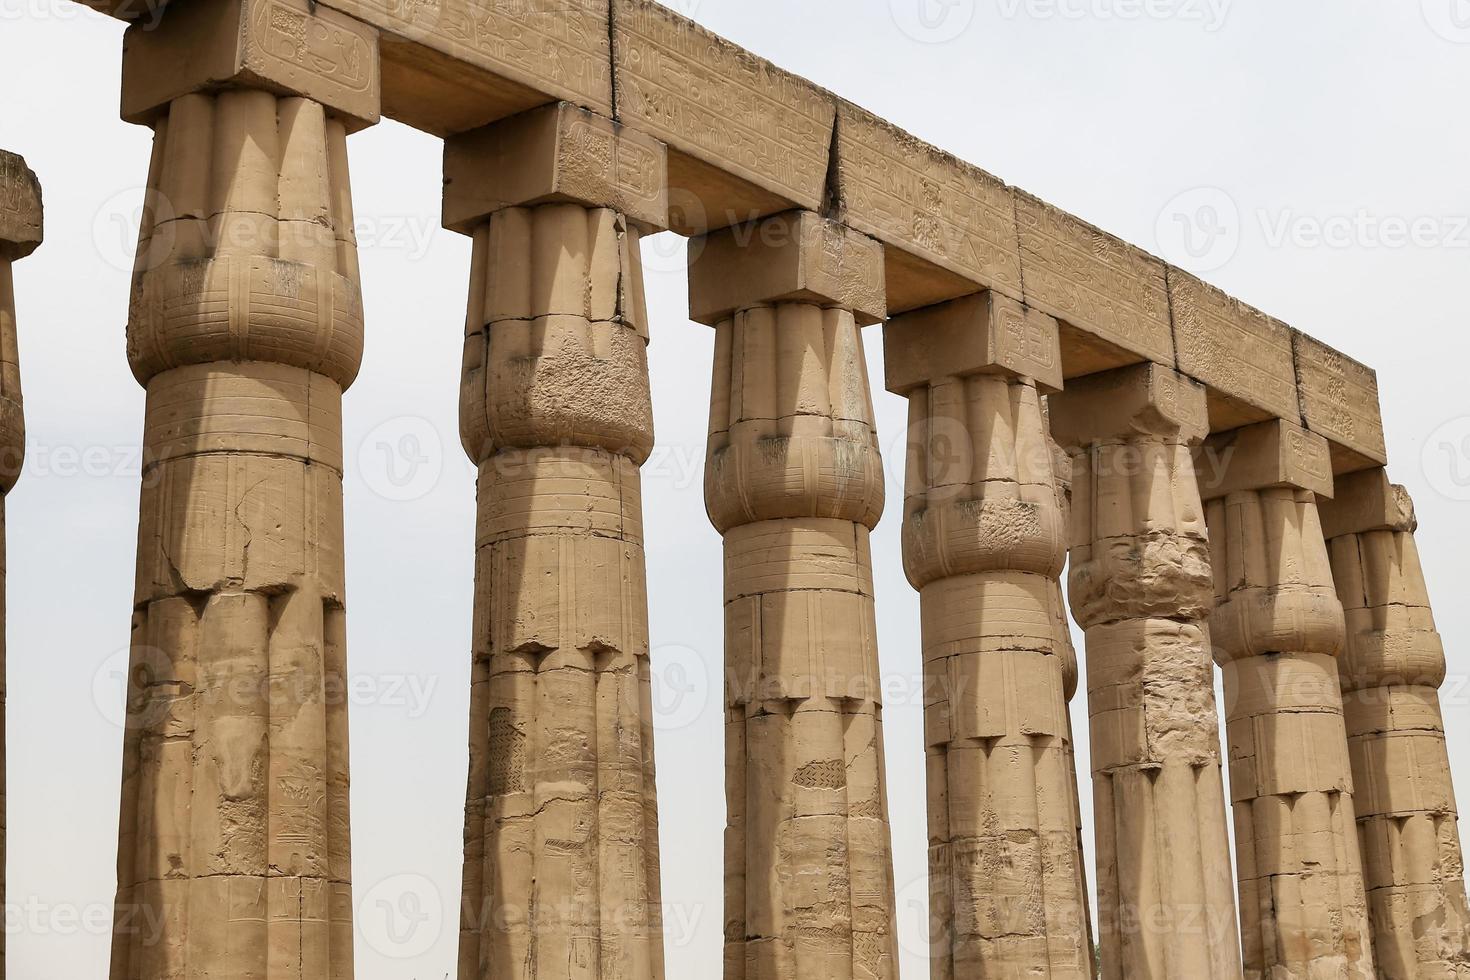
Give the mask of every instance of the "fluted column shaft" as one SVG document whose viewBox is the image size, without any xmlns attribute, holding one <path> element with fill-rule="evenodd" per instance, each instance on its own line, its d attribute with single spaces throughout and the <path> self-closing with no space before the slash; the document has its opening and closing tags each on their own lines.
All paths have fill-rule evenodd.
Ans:
<svg viewBox="0 0 1470 980">
<path fill-rule="evenodd" d="M 612 147 L 608 161 L 647 151 L 657 160 L 650 223 L 662 221 L 663 147 L 617 132 L 611 122 L 566 106 L 552 106 L 447 142 L 445 216 L 474 239 L 461 392 L 461 430 L 464 447 L 479 469 L 470 737 L 459 980 L 661 980 L 663 973 L 658 840 L 640 472 L 654 442 L 639 245 L 642 223 L 616 200 L 617 172 L 578 187 L 577 199 L 551 202 L 529 192 L 525 204 L 475 204 L 515 182 L 517 172 L 558 180 L 569 164 L 560 144 L 569 131 Z"/>
<path fill-rule="evenodd" d="M 1316 500 L 1332 493 L 1332 476 L 1326 440 L 1289 423 L 1275 420 L 1210 437 L 1200 457 L 1218 604 L 1210 620 L 1215 656 L 1223 671 L 1246 978 L 1370 978 L 1374 973 L 1336 659 L 1344 642 L 1344 612 L 1335 592 Z"/>
<path fill-rule="evenodd" d="M 1336 589 L 1346 613 L 1346 647 L 1338 663 L 1355 794 L 1354 805 L 1362 851 L 1378 975 L 1385 980 L 1441 980 L 1470 977 L 1470 925 L 1457 814 L 1438 690 L 1447 675 L 1444 648 L 1435 625 L 1414 535 L 1418 523 L 1406 489 L 1390 484 L 1384 470 L 1375 469 L 1338 479 L 1335 498 L 1320 507 Z"/>
<path fill-rule="evenodd" d="M 364 338 L 343 123 L 316 101 L 243 89 L 177 97 L 159 117 L 129 319 L 128 352 L 135 376 L 146 386 L 145 455 L 120 838 L 118 913 L 111 971 L 115 980 L 182 976 L 350 978 L 352 957 L 342 505 L 341 394 L 356 376 Z M 157 923 L 162 935 L 151 937 L 139 923 Z"/>
<path fill-rule="evenodd" d="M 909 445 L 903 532 L 904 570 L 921 597 L 930 854 L 931 974 L 934 978 L 1035 977 L 1091 978 L 1092 944 L 1078 826 L 1076 783 L 1067 700 L 1075 689 L 1076 665 L 1060 606 L 1060 575 L 1066 560 L 1065 498 L 1059 485 L 1037 380 L 1051 391 L 1061 384 L 1057 323 L 992 292 L 897 316 L 885 327 L 888 387 L 909 399 Z"/>
<path fill-rule="evenodd" d="M 1156 365 L 1142 365 L 1081 378 L 1050 400 L 1053 432 L 1073 452 L 1074 476 L 1069 594 L 1074 615 L 1085 631 L 1097 858 L 1102 976 L 1111 980 L 1132 977 L 1240 978 L 1242 968 L 1227 854 L 1229 850 L 1211 657 L 1205 620 L 1214 604 L 1208 540 L 1191 451 L 1209 432 L 1204 388 L 1184 376 Z"/>
<path fill-rule="evenodd" d="M 727 739 L 727 802 L 724 976 L 729 980 L 877 980 L 897 977 L 894 897 L 888 828 L 869 533 L 880 517 L 885 493 L 859 325 L 882 318 L 882 253 L 876 243 L 808 213 L 769 218 L 748 241 L 739 230 L 717 233 L 692 247 L 691 304 L 695 315 L 717 329 L 705 495 L 711 520 L 724 536 Z M 802 281 L 815 266 L 824 281 Z"/>
<path fill-rule="evenodd" d="M 39 182 L 20 156 L 0 149 L 0 903 L 5 897 L 6 812 L 5 705 L 5 647 L 6 577 L 5 541 L 6 497 L 20 475 L 25 451 L 25 429 L 19 367 L 18 344 L 12 262 L 32 253 L 41 244 L 44 220 Z M 5 975 L 5 937 L 0 933 L 0 977 Z"/>
</svg>

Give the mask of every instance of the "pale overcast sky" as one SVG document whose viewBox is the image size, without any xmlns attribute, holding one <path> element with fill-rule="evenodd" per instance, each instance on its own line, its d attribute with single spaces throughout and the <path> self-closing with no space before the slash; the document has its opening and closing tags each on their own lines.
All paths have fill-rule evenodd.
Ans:
<svg viewBox="0 0 1470 980">
<path fill-rule="evenodd" d="M 1470 1 L 1447 0 L 678 0 L 669 6 L 1013 182 L 1187 268 L 1379 369 L 1393 476 L 1412 490 L 1421 518 L 1420 543 L 1451 665 L 1445 707 L 1463 798 L 1470 792 L 1470 610 L 1463 556 L 1470 524 L 1470 407 L 1464 377 L 1470 304 L 1470 134 L 1463 99 L 1470 86 Z M 26 473 L 9 499 L 9 975 L 30 980 L 105 976 L 120 768 L 120 674 L 129 633 L 143 399 L 123 353 L 128 275 L 151 135 L 116 119 L 122 25 L 60 0 L 0 0 L 0 147 L 23 153 L 46 187 L 47 244 L 16 270 L 29 448 Z M 350 142 L 369 330 L 363 373 L 346 398 L 347 506 L 355 879 L 360 912 L 357 975 L 364 980 L 440 980 L 454 973 L 466 752 L 474 483 L 455 430 L 469 242 L 439 229 L 440 141 L 387 121 Z M 683 244 L 666 236 L 649 244 L 651 363 L 659 449 L 645 471 L 651 623 L 660 729 L 658 747 L 670 979 L 716 977 L 722 933 L 721 547 L 704 514 L 700 480 L 713 334 L 687 320 Z M 903 401 L 883 392 L 880 334 L 866 335 L 890 480 L 890 512 L 874 536 L 882 662 L 889 684 L 886 743 L 905 980 L 927 977 L 917 598 L 902 575 L 895 504 L 901 497 Z M 1086 710 L 1080 696 L 1072 713 L 1085 760 Z M 1091 847 L 1090 790 L 1083 772 L 1083 808 Z"/>
</svg>

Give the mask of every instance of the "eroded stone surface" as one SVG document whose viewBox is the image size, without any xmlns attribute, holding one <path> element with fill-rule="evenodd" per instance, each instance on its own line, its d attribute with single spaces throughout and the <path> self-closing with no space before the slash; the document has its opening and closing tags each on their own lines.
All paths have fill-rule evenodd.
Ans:
<svg viewBox="0 0 1470 980">
<path fill-rule="evenodd" d="M 1087 676 L 1096 823 L 1101 969 L 1107 980 L 1149 976 L 1229 979 L 1242 975 L 1228 862 L 1228 841 L 1211 657 L 1205 621 L 1214 603 L 1208 541 L 1191 452 L 1204 434 L 1205 395 L 1200 385 L 1149 365 L 1081 379 L 1049 400 L 1053 429 L 1072 449 L 1074 474 L 1069 592 L 1074 615 L 1086 633 Z"/>
<path fill-rule="evenodd" d="M 883 509 L 883 479 L 858 323 L 850 307 L 760 296 L 756 288 L 716 326 L 716 347 L 705 492 L 710 518 L 725 537 L 725 652 L 727 672 L 727 801 L 724 976 L 728 979 L 839 977 L 891 980 L 897 976 L 894 894 L 885 794 L 881 708 L 869 536 Z M 868 287 L 882 295 L 881 264 Z M 744 276 L 751 266 L 744 261 L 725 273 Z M 707 250 L 696 261 L 716 261 Z"/>
<path fill-rule="evenodd" d="M 1339 479 L 1336 499 L 1322 508 L 1336 589 L 1346 611 L 1346 648 L 1338 663 L 1355 791 L 1354 806 L 1361 842 L 1378 975 L 1385 980 L 1470 976 L 1470 918 L 1464 884 L 1464 863 L 1438 691 L 1446 676 L 1445 652 L 1435 626 L 1414 536 L 1417 524 L 1406 490 L 1390 484 L 1382 468 Z"/>
<path fill-rule="evenodd" d="M 277 980 L 350 979 L 353 959 L 341 469 L 341 393 L 356 375 L 362 344 L 362 320 L 343 122 L 314 102 L 249 89 L 177 98 L 158 121 L 129 320 L 129 359 L 147 394 L 145 454 L 119 850 L 119 885 L 111 976 L 116 980 L 182 976 L 246 976 Z"/>
</svg>

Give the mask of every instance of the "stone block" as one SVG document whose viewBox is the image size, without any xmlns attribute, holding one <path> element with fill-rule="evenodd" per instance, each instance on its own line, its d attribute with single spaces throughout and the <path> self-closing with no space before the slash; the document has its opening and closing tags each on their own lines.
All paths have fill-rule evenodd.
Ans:
<svg viewBox="0 0 1470 980">
<path fill-rule="evenodd" d="M 1310 491 L 1321 497 L 1331 498 L 1334 492 L 1334 482 L 1328 445 L 1325 439 L 1292 423 L 1277 419 L 1211 435 L 1196 453 L 1196 466 L 1202 500 L 1219 499 L 1235 492 L 1287 487 Z"/>
<path fill-rule="evenodd" d="M 1070 450 L 1100 442 L 1119 441 L 1150 433 L 1175 434 L 1180 442 L 1187 443 L 1203 439 L 1208 432 L 1207 400 L 1204 386 L 1178 372 L 1153 362 L 1068 381 L 1065 391 L 1049 400 L 1052 438 Z"/>
<path fill-rule="evenodd" d="M 42 243 L 44 226 L 42 191 L 38 180 L 20 155 L 0 150 L 0 259 L 13 260 L 29 255 Z"/>
<path fill-rule="evenodd" d="M 1322 501 L 1319 506 L 1324 536 L 1328 539 L 1350 534 L 1361 534 L 1374 531 L 1400 531 L 1412 533 L 1418 526 L 1413 503 L 1405 488 L 1390 483 L 1385 469 L 1380 467 L 1336 477 L 1335 499 Z"/>
<path fill-rule="evenodd" d="M 616 210 L 648 230 L 662 230 L 668 217 L 666 149 L 660 142 L 591 112 L 563 103 L 528 112 L 450 139 L 445 142 L 443 224 L 466 235 L 487 216 L 505 208 L 557 202 L 569 202 Z"/>
<path fill-rule="evenodd" d="M 753 224 L 725 229 L 690 243 L 690 319 L 713 326 L 740 309 L 786 301 L 806 302 L 851 310 L 861 325 L 880 323 L 886 316 L 883 246 L 872 239 L 811 212 L 795 211 Z"/>
<path fill-rule="evenodd" d="M 124 36 L 122 118 L 131 123 L 151 124 L 175 98 L 188 94 L 234 87 L 257 88 L 288 95 L 296 95 L 321 103 L 356 130 L 376 123 L 382 114 L 378 31 L 334 10 L 309 5 L 309 0 L 193 0 L 170 6 L 159 24 L 134 24 Z"/>
<path fill-rule="evenodd" d="M 1062 378 L 1058 325 L 1054 319 L 993 290 L 989 290 L 889 318 L 884 327 L 886 386 L 893 393 L 905 395 L 915 388 L 945 377 L 958 377 L 980 373 L 1003 373 L 1034 380 L 1044 393 L 1061 390 Z"/>
</svg>

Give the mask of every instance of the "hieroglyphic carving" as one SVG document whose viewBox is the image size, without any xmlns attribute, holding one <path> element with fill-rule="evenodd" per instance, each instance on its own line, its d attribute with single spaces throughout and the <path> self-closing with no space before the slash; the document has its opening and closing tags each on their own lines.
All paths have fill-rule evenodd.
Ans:
<svg viewBox="0 0 1470 980">
<path fill-rule="evenodd" d="M 807 208 L 818 208 L 823 198 L 836 105 L 831 96 L 809 82 L 784 71 L 650 0 L 616 0 L 614 7 L 615 60 L 619 118 L 667 142 L 670 146 Z"/>
<path fill-rule="evenodd" d="M 1026 193 L 1016 191 L 1019 242 L 1026 302 L 1107 342 L 1160 364 L 1175 365 L 1163 262 L 1150 255 Z"/>
<path fill-rule="evenodd" d="M 1170 266 L 1167 275 L 1179 369 L 1221 393 L 1257 411 L 1240 414 L 1238 409 L 1229 419 L 1217 420 L 1216 428 L 1228 428 L 1274 416 L 1294 420 L 1300 416 L 1290 329 L 1275 319 L 1183 271 Z"/>
<path fill-rule="evenodd" d="M 1334 444 L 1333 459 L 1338 472 L 1349 472 L 1386 462 L 1386 449 L 1379 404 L 1379 394 L 1376 373 L 1369 367 L 1300 332 L 1294 332 L 1295 355 L 1300 389 L 1302 415 L 1308 428 L 1325 436 Z"/>
<path fill-rule="evenodd" d="M 244 35 L 243 61 L 246 68 L 264 77 L 272 77 L 276 72 L 294 67 L 306 70 L 349 91 L 362 93 L 371 92 L 377 72 L 376 48 L 371 35 L 350 19 L 310 11 L 280 0 L 265 0 L 250 8 L 249 30 Z"/>
<path fill-rule="evenodd" d="M 837 146 L 839 189 L 846 222 L 888 244 L 1013 298 L 1021 298 L 1021 274 L 1012 191 L 1003 181 L 922 141 L 874 115 L 846 102 L 839 105 Z"/>
<path fill-rule="evenodd" d="M 611 57 L 608 0 L 326 0 L 326 4 L 396 36 L 546 94 L 547 100 L 562 99 L 609 114 L 612 110 Z"/>
</svg>

